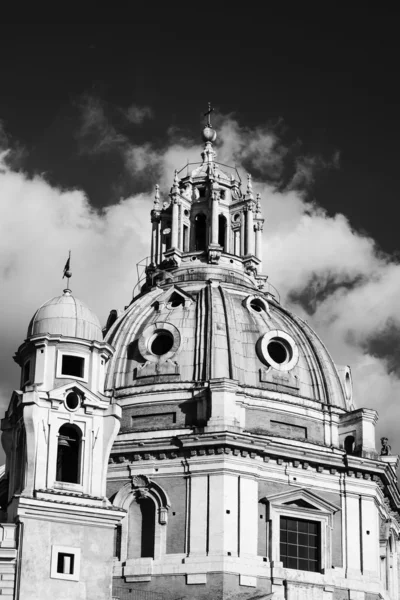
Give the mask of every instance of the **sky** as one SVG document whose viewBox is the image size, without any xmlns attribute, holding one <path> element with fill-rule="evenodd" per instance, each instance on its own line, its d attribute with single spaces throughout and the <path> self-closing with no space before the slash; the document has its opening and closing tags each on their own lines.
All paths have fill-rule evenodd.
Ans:
<svg viewBox="0 0 400 600">
<path fill-rule="evenodd" d="M 398 166 L 400 132 L 398 70 L 399 52 L 394 14 L 377 15 L 367 9 L 330 12 L 308 8 L 296 14 L 274 8 L 265 13 L 229 14 L 216 6 L 193 19 L 190 11 L 152 15 L 138 13 L 134 24 L 84 25 L 0 25 L 0 52 L 4 59 L 0 79 L 0 306 L 0 409 L 4 411 L 20 377 L 11 357 L 23 341 L 30 318 L 41 303 L 63 291 L 62 270 L 71 248 L 73 293 L 88 304 L 105 324 L 110 309 L 121 309 L 130 302 L 136 281 L 136 263 L 149 254 L 150 234 L 149 216 L 156 182 L 167 196 L 175 169 L 200 158 L 203 115 L 210 100 L 214 104 L 218 159 L 253 175 L 254 190 L 261 193 L 264 218 L 264 272 L 279 291 L 283 303 L 314 326 L 338 365 L 351 365 L 356 405 L 379 410 L 378 436 L 387 435 L 394 451 L 400 452 L 397 432 L 400 415 L 400 309 L 398 299 L 400 280 L 398 228 L 400 174 Z"/>
</svg>

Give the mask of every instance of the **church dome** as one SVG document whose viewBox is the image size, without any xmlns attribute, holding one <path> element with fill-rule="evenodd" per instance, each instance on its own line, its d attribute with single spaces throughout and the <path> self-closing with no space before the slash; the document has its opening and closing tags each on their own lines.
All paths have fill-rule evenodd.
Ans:
<svg viewBox="0 0 400 600">
<path fill-rule="evenodd" d="M 172 381 L 195 385 L 224 378 L 237 381 L 240 386 L 253 394 L 257 390 L 278 393 L 282 399 L 295 396 L 348 409 L 348 399 L 335 365 L 324 345 L 307 323 L 284 308 L 268 293 L 261 292 L 244 279 L 226 278 L 221 267 L 208 265 L 202 282 L 200 268 L 196 275 L 197 281 L 187 281 L 183 273 L 180 279 L 182 268 L 175 271 L 174 284 L 169 280 L 136 299 L 111 328 L 105 340 L 117 349 L 109 369 L 107 387 L 120 389 L 143 385 L 156 375 L 160 384 Z"/>
<path fill-rule="evenodd" d="M 54 297 L 42 305 L 35 313 L 30 322 L 27 333 L 27 338 L 37 335 L 44 334 L 59 335 L 84 339 L 89 340 L 103 341 L 101 326 L 97 316 L 81 301 L 73 296 L 69 289 L 65 289 L 62 295 Z"/>
</svg>

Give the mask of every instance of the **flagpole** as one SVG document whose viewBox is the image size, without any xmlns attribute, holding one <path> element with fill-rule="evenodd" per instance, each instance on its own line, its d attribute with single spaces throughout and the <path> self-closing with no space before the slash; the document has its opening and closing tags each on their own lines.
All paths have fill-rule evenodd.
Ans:
<svg viewBox="0 0 400 600">
<path fill-rule="evenodd" d="M 65 291 L 71 292 L 70 287 L 70 279 L 72 275 L 72 273 L 70 269 L 71 251 L 70 249 L 68 259 L 65 265 L 63 274 L 63 278 L 66 277 L 67 279 L 67 288 L 63 291 L 67 292 Z"/>
<path fill-rule="evenodd" d="M 70 270 L 68 270 L 66 274 L 67 278 L 67 286 L 70 291 L 70 279 L 72 274 Z M 68 262 L 69 260 L 69 265 L 70 267 L 71 251 L 72 250 L 69 250 L 69 255 Z"/>
</svg>

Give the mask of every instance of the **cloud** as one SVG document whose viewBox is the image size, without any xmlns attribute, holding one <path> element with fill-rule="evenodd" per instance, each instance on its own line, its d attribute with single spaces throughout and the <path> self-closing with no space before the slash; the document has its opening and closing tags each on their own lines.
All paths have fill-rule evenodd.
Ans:
<svg viewBox="0 0 400 600">
<path fill-rule="evenodd" d="M 86 94 L 76 103 L 80 114 L 80 125 L 75 134 L 80 146 L 81 153 L 90 154 L 100 154 L 110 152 L 117 152 L 124 154 L 129 151 L 131 145 L 127 134 L 123 132 L 125 121 L 139 126 L 146 119 L 154 117 L 151 108 L 144 106 L 143 107 L 133 104 L 125 110 L 107 104 L 99 98 Z M 121 122 L 121 114 L 124 120 Z"/>
<path fill-rule="evenodd" d="M 137 125 L 141 124 L 145 119 L 149 119 L 153 118 L 153 112 L 151 108 L 147 106 L 141 107 L 135 104 L 131 104 L 125 112 L 126 119 L 131 123 Z"/>
<path fill-rule="evenodd" d="M 387 433 L 395 450 L 400 451 L 396 428 L 397 420 L 400 416 L 399 349 L 400 310 L 397 299 L 400 282 L 400 267 L 395 258 L 382 253 L 373 239 L 354 230 L 345 215 L 329 216 L 320 205 L 308 201 L 306 191 L 320 169 L 337 165 L 338 158 L 301 157 L 301 146 L 284 144 L 276 127 L 268 125 L 252 128 L 242 127 L 231 114 L 218 124 L 218 161 L 253 171 L 255 191 L 261 193 L 265 220 L 264 241 L 264 271 L 280 292 L 281 300 L 311 324 L 329 348 L 336 363 L 352 365 L 356 405 L 376 408 L 380 413 L 379 434 Z M 11 390 L 18 383 L 18 368 L 11 369 L 11 356 L 23 339 L 30 318 L 39 305 L 62 290 L 62 270 L 68 250 L 72 250 L 72 290 L 91 307 L 105 323 L 109 309 L 120 308 L 129 303 L 136 278 L 136 262 L 149 254 L 150 234 L 149 213 L 151 209 L 154 183 L 160 182 L 162 195 L 166 196 L 172 184 L 174 169 L 200 160 L 200 144 L 184 133 L 170 129 L 163 145 L 131 143 L 124 131 L 111 122 L 103 103 L 88 96 L 83 105 L 80 140 L 89 152 L 118 152 L 128 173 L 143 179 L 147 191 L 124 198 L 101 211 L 95 210 L 81 190 L 63 190 L 51 185 L 42 177 L 28 177 L 4 159 L 0 165 L 0 194 L 3 216 L 0 222 L 0 301 L 3 308 L 0 318 L 2 337 L 0 371 L 0 394 L 3 408 L 8 402 Z"/>
<path fill-rule="evenodd" d="M 105 104 L 98 98 L 88 95 L 84 95 L 78 103 L 81 120 L 80 126 L 75 135 L 80 145 L 80 149 L 82 153 L 93 154 L 97 154 L 119 149 L 125 146 L 128 142 L 126 136 L 121 133 L 119 133 L 106 114 Z"/>
<path fill-rule="evenodd" d="M 335 152 L 329 160 L 324 159 L 322 156 L 313 156 L 305 155 L 296 157 L 295 162 L 295 172 L 291 181 L 288 187 L 298 190 L 303 189 L 309 190 L 314 183 L 317 175 L 320 171 L 332 168 L 339 168 L 340 156 L 340 152 Z"/>
<path fill-rule="evenodd" d="M 0 352 L 0 403 L 3 410 L 8 403 L 11 390 L 19 385 L 18 369 L 12 362 L 12 355 L 25 338 L 28 323 L 35 310 L 48 299 L 61 293 L 65 284 L 62 278 L 62 270 L 70 248 L 72 252 L 72 274 L 71 285 L 73 292 L 91 307 L 104 323 L 111 308 L 122 308 L 130 302 L 136 278 L 136 263 L 148 254 L 149 234 L 149 214 L 153 199 L 144 193 L 126 199 L 101 211 L 95 210 L 80 190 L 66 191 L 53 187 L 41 177 L 30 178 L 19 172 L 14 171 L 3 163 L 0 173 L 0 194 L 2 205 L 2 217 L 0 225 L 0 303 L 3 308 L 0 317 L 0 326 L 2 341 Z"/>
</svg>

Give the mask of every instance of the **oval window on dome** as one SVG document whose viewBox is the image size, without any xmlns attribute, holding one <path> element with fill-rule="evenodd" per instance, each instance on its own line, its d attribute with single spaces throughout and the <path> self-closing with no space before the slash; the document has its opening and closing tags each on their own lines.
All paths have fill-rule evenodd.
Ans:
<svg viewBox="0 0 400 600">
<path fill-rule="evenodd" d="M 152 353 L 158 356 L 161 356 L 169 352 L 173 346 L 174 341 L 173 337 L 170 332 L 166 331 L 157 331 L 154 336 L 150 344 L 150 349 Z"/>
<path fill-rule="evenodd" d="M 292 338 L 286 332 L 275 330 L 265 334 L 258 340 L 257 347 L 257 354 L 261 361 L 268 366 L 281 371 L 288 371 L 293 368 L 297 363 L 299 354 L 297 346 Z"/>
<path fill-rule="evenodd" d="M 284 364 L 290 360 L 292 354 L 290 345 L 283 340 L 279 338 L 273 338 L 268 344 L 267 348 L 269 356 L 277 363 L 281 365 Z"/>
<path fill-rule="evenodd" d="M 269 307 L 268 303 L 266 299 L 259 295 L 252 295 L 247 297 L 243 300 L 242 304 L 251 312 L 260 314 L 264 313 L 269 316 Z"/>
<path fill-rule="evenodd" d="M 254 298 L 250 303 L 250 307 L 255 311 L 260 313 L 264 311 L 265 311 L 265 309 L 264 305 L 260 300 L 259 298 Z"/>
<path fill-rule="evenodd" d="M 164 322 L 158 322 L 145 328 L 138 341 L 138 348 L 140 353 L 144 359 L 150 362 L 163 362 L 174 356 L 180 348 L 181 344 L 181 337 L 178 329 L 172 324 Z"/>
</svg>

